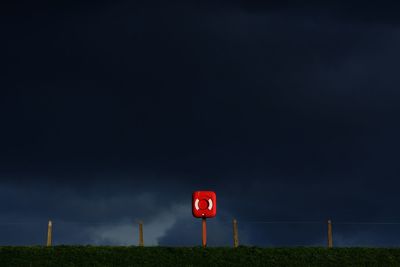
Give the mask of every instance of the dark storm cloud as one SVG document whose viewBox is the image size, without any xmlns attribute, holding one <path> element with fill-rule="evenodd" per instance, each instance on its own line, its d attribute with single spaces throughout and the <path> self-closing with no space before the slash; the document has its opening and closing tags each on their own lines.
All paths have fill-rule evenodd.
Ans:
<svg viewBox="0 0 400 267">
<path fill-rule="evenodd" d="M 137 224 L 139 220 L 144 221 L 146 230 L 146 243 L 152 246 L 179 217 L 186 217 L 190 212 L 189 205 L 178 196 L 174 198 L 172 189 L 169 196 L 157 193 L 163 191 L 160 187 L 166 185 L 162 182 L 158 182 L 159 186 L 155 182 L 152 186 L 140 184 L 137 180 L 146 179 L 143 175 L 135 177 L 131 177 L 131 181 L 115 176 L 111 184 L 109 176 L 106 182 L 100 180 L 92 181 L 76 181 L 76 178 L 70 181 L 52 181 L 52 179 L 33 179 L 17 184 L 13 182 L 3 182 L 1 188 L 1 202 L 9 204 L 3 206 L 1 210 L 4 215 L 0 223 L 5 228 L 2 228 L 2 244 L 14 244 L 37 243 L 42 244 L 45 236 L 45 231 L 48 219 L 53 220 L 55 243 L 60 244 L 82 243 L 111 244 L 137 244 L 138 236 Z"/>
<path fill-rule="evenodd" d="M 2 234 L 4 243 L 41 243 L 47 219 L 54 219 L 58 243 L 131 244 L 136 237 L 135 220 L 144 219 L 150 244 L 191 245 L 199 243 L 198 222 L 190 215 L 190 192 L 197 189 L 215 189 L 218 195 L 218 217 L 210 222 L 210 245 L 230 244 L 231 218 L 238 217 L 242 243 L 263 245 L 324 244 L 325 225 L 275 226 L 251 224 L 260 220 L 325 220 L 330 217 L 335 221 L 381 220 L 398 221 L 397 192 L 399 128 L 395 121 L 399 114 L 398 99 L 398 31 L 396 17 L 393 12 L 397 7 L 385 2 L 375 7 L 352 2 L 318 3 L 314 2 L 292 3 L 286 6 L 276 2 L 202 2 L 146 3 L 121 2 L 114 3 L 69 2 L 9 5 L 1 19 L 3 31 L 0 104 L 1 120 L 1 206 L 4 222 L 33 222 L 20 228 L 25 234 L 16 239 L 9 230 Z M 378 244 L 395 244 L 390 235 L 398 230 L 354 229 L 338 226 L 335 236 L 340 245 L 370 244 L 368 238 Z M 385 238 L 376 236 L 380 230 Z"/>
<path fill-rule="evenodd" d="M 382 1 L 300 1 L 267 1 L 252 0 L 248 1 L 240 1 L 240 6 L 245 10 L 252 13 L 260 14 L 270 11 L 275 11 L 292 14 L 293 15 L 300 14 L 308 16 L 323 17 L 330 17 L 348 22 L 365 23 L 373 23 L 396 24 L 399 22 L 398 11 L 400 6 L 397 2 L 388 0 Z"/>
</svg>

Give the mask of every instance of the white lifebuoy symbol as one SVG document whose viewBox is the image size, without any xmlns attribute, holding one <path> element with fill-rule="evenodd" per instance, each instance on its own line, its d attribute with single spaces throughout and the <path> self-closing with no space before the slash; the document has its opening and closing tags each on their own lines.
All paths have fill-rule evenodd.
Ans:
<svg viewBox="0 0 400 267">
<path fill-rule="evenodd" d="M 208 199 L 208 204 L 209 202 L 208 209 L 211 210 L 212 210 L 213 204 L 212 200 L 210 199 Z M 197 210 L 201 209 L 199 207 L 199 199 L 196 199 L 195 202 L 195 206 L 196 210 Z"/>
</svg>

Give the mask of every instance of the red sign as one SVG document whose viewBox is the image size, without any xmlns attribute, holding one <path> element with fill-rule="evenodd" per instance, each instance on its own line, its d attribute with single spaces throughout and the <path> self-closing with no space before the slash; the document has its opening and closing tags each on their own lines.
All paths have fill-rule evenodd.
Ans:
<svg viewBox="0 0 400 267">
<path fill-rule="evenodd" d="M 211 218 L 216 216 L 216 196 L 215 192 L 211 191 L 194 191 L 192 197 L 192 212 L 194 217 L 201 218 Z"/>
</svg>

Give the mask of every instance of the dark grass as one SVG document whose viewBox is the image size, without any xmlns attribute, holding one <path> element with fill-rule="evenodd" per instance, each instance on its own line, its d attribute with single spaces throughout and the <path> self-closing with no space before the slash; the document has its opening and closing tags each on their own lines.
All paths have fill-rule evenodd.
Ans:
<svg viewBox="0 0 400 267">
<path fill-rule="evenodd" d="M 347 266 L 366 266 L 370 267 L 375 266 L 385 267 L 400 266 L 400 248 L 335 248 L 331 249 L 315 247 L 278 248 L 240 247 L 235 249 L 226 247 L 213 248 L 189 247 L 176 248 L 168 247 L 144 247 L 68 246 L 42 247 L 38 246 L 26 247 L 15 247 L 5 246 L 0 248 L 0 266 L 13 267 L 41 267 L 52 266 L 56 267 L 71 266 L 105 266 L 109 267 L 140 266 L 280 266 L 284 267 L 297 266 L 321 266 L 325 267 L 336 266 L 340 267 Z"/>
</svg>

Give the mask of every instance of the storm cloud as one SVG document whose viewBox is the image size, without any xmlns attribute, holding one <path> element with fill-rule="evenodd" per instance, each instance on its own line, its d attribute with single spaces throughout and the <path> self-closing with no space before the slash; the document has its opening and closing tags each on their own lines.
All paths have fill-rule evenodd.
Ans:
<svg viewBox="0 0 400 267">
<path fill-rule="evenodd" d="M 398 245 L 393 238 L 400 229 L 397 225 L 346 225 L 338 222 L 399 222 L 398 169 L 400 97 L 398 68 L 400 39 L 397 12 L 399 5 L 386 1 L 372 4 L 353 1 L 287 3 L 250 1 L 129 2 L 125 1 L 95 3 L 90 1 L 49 3 L 44 1 L 38 3 L 16 2 L 5 4 L 1 12 L 0 135 L 0 191 L 2 219 L 2 244 L 44 244 L 47 220 L 54 220 L 55 244 L 137 244 L 137 220 L 144 220 L 145 242 L 149 245 L 200 245 L 200 222 L 190 216 L 191 192 L 200 189 L 216 190 L 218 198 L 218 216 L 209 221 L 210 245 L 231 245 L 232 218 L 238 218 L 241 243 L 261 246 L 325 245 L 325 222 L 329 218 L 333 219 L 335 244 L 387 246 Z M 266 224 L 259 221 L 318 221 L 316 224 Z"/>
</svg>

